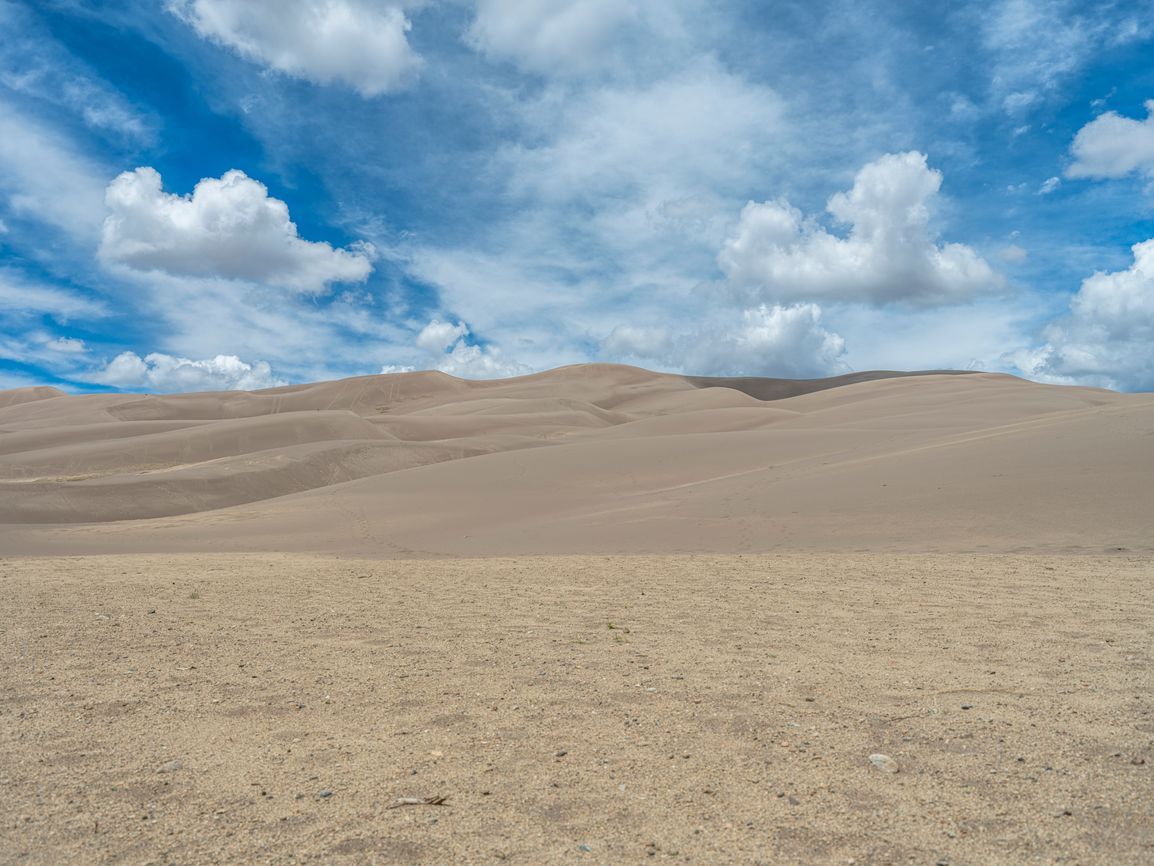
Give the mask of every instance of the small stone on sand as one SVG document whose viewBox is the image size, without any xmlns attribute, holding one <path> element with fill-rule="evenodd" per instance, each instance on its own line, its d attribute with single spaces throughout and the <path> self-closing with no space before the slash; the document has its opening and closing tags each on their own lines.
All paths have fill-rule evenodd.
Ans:
<svg viewBox="0 0 1154 866">
<path fill-rule="evenodd" d="M 870 762 L 877 768 L 887 773 L 893 774 L 899 772 L 900 768 L 897 762 L 889 756 L 879 753 L 869 755 Z"/>
</svg>

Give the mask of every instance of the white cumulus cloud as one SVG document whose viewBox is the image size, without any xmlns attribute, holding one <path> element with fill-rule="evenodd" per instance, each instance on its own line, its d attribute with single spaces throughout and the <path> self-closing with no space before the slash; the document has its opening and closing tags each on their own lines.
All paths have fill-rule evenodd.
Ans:
<svg viewBox="0 0 1154 866">
<path fill-rule="evenodd" d="M 441 357 L 436 366 L 441 371 L 460 378 L 473 379 L 490 379 L 511 377 L 530 373 L 531 369 L 522 364 L 506 358 L 497 346 L 479 346 L 460 341 Z"/>
<path fill-rule="evenodd" d="M 202 37 L 219 43 L 246 58 L 293 77 L 319 84 L 343 83 L 368 98 L 404 87 L 414 76 L 423 62 L 407 40 L 411 24 L 404 11 L 404 3 L 376 2 L 372 0 L 173 0 L 168 8 L 192 25 Z"/>
<path fill-rule="evenodd" d="M 222 390 L 255 390 L 280 386 L 288 383 L 274 376 L 269 364 L 263 361 L 248 363 L 233 355 L 218 355 L 211 359 L 195 360 L 159 353 L 151 353 L 142 358 L 133 352 L 123 352 L 104 367 L 89 377 L 91 381 L 123 388 L 146 388 L 160 392 L 180 392 Z"/>
<path fill-rule="evenodd" d="M 267 187 L 238 170 L 227 171 L 222 177 L 201 179 L 190 196 L 163 192 L 161 175 L 153 168 L 145 167 L 121 174 L 108 187 L 105 198 L 109 213 L 104 222 L 100 253 L 104 261 L 143 271 L 160 271 L 174 276 L 219 277 L 277 285 L 307 293 L 321 293 L 333 282 L 360 282 L 371 274 L 370 248 L 338 249 L 325 242 L 311 242 L 300 238 L 284 201 L 269 196 Z"/>
<path fill-rule="evenodd" d="M 462 322 L 453 323 L 434 319 L 420 331 L 416 340 L 416 344 L 419 348 L 435 354 L 445 352 L 470 333 L 468 327 Z"/>
<path fill-rule="evenodd" d="M 714 321 L 688 332 L 672 333 L 665 329 L 628 326 L 616 328 L 603 344 L 603 351 L 611 357 L 702 375 L 748 375 L 796 378 L 820 377 L 849 371 L 844 359 L 846 348 L 844 338 L 822 326 L 822 310 L 816 304 L 798 304 L 790 306 L 764 305 L 742 311 L 739 321 Z"/>
<path fill-rule="evenodd" d="M 472 332 L 464 322 L 450 322 L 435 318 L 421 330 L 416 339 L 416 345 L 428 355 L 435 369 L 460 378 L 475 379 L 502 378 L 530 373 L 532 369 L 506 358 L 497 346 L 481 346 L 468 342 Z M 413 368 L 394 365 L 384 367 L 381 372 L 402 372 Z"/>
<path fill-rule="evenodd" d="M 1042 346 L 1012 354 L 1009 358 L 1024 374 L 1033 378 L 1060 383 L 1073 383 L 1127 390 L 1154 390 L 1154 278 L 1154 243 L 1154 239 L 1133 245 L 1134 261 L 1128 269 L 1116 272 L 1098 272 L 1084 280 L 1071 302 L 1069 315 L 1049 325 L 1044 334 L 1046 341 Z"/>
<path fill-rule="evenodd" d="M 1138 173 L 1154 179 L 1154 99 L 1145 103 L 1147 117 L 1143 120 L 1131 119 L 1114 112 L 1104 113 L 1082 127 L 1076 135 L 1071 148 L 1075 161 L 1065 172 L 1069 178 L 1119 178 L 1132 173 Z"/>
<path fill-rule="evenodd" d="M 860 169 L 850 192 L 833 195 L 826 208 L 839 223 L 850 226 L 846 238 L 831 233 L 783 200 L 747 204 L 736 227 L 721 249 L 717 262 L 729 280 L 729 288 L 740 300 L 782 302 L 813 299 L 869 303 L 901 303 L 924 306 L 962 302 L 1001 286 L 1002 279 L 970 246 L 954 243 L 939 243 L 931 227 L 931 205 L 941 186 L 941 173 L 928 167 L 924 153 L 888 154 Z"/>
</svg>

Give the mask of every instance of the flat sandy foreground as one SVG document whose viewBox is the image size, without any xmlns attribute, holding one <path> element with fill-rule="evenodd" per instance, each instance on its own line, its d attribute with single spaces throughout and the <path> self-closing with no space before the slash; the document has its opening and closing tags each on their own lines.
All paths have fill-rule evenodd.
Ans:
<svg viewBox="0 0 1154 866">
<path fill-rule="evenodd" d="M 825 554 L 723 556 L 543 557 L 379 561 L 257 554 L 9 559 L 0 561 L 0 797 L 0 862 L 5 864 L 474 863 L 716 863 L 1133 864 L 1154 862 L 1154 643 L 1153 560 L 1132 555 L 1092 556 Z M 444 804 L 388 807 L 400 798 L 445 798 Z M 870 762 L 878 752 L 900 769 L 892 774 Z"/>
</svg>

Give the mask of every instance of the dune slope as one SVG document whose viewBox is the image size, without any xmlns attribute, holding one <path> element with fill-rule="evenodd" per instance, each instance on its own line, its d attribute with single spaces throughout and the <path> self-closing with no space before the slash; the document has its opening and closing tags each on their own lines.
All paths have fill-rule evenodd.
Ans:
<svg viewBox="0 0 1154 866">
<path fill-rule="evenodd" d="M 367 555 L 730 552 L 779 550 L 1063 551 L 1154 550 L 1154 396 L 1040 385 L 997 374 L 873 373 L 802 382 L 684 377 L 610 365 L 583 365 L 502 381 L 469 383 L 436 372 L 376 376 L 250 393 L 65 396 L 47 389 L 0 393 L 0 549 L 7 553 L 238 550 L 345 552 Z"/>
</svg>

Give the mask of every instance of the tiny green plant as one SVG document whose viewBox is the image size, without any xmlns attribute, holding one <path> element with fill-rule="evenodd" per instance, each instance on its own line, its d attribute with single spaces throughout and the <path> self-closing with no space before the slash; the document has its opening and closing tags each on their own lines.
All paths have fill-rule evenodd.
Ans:
<svg viewBox="0 0 1154 866">
<path fill-rule="evenodd" d="M 199 592 L 194 590 L 190 593 L 189 598 L 195 600 L 200 599 L 200 595 Z"/>
</svg>

